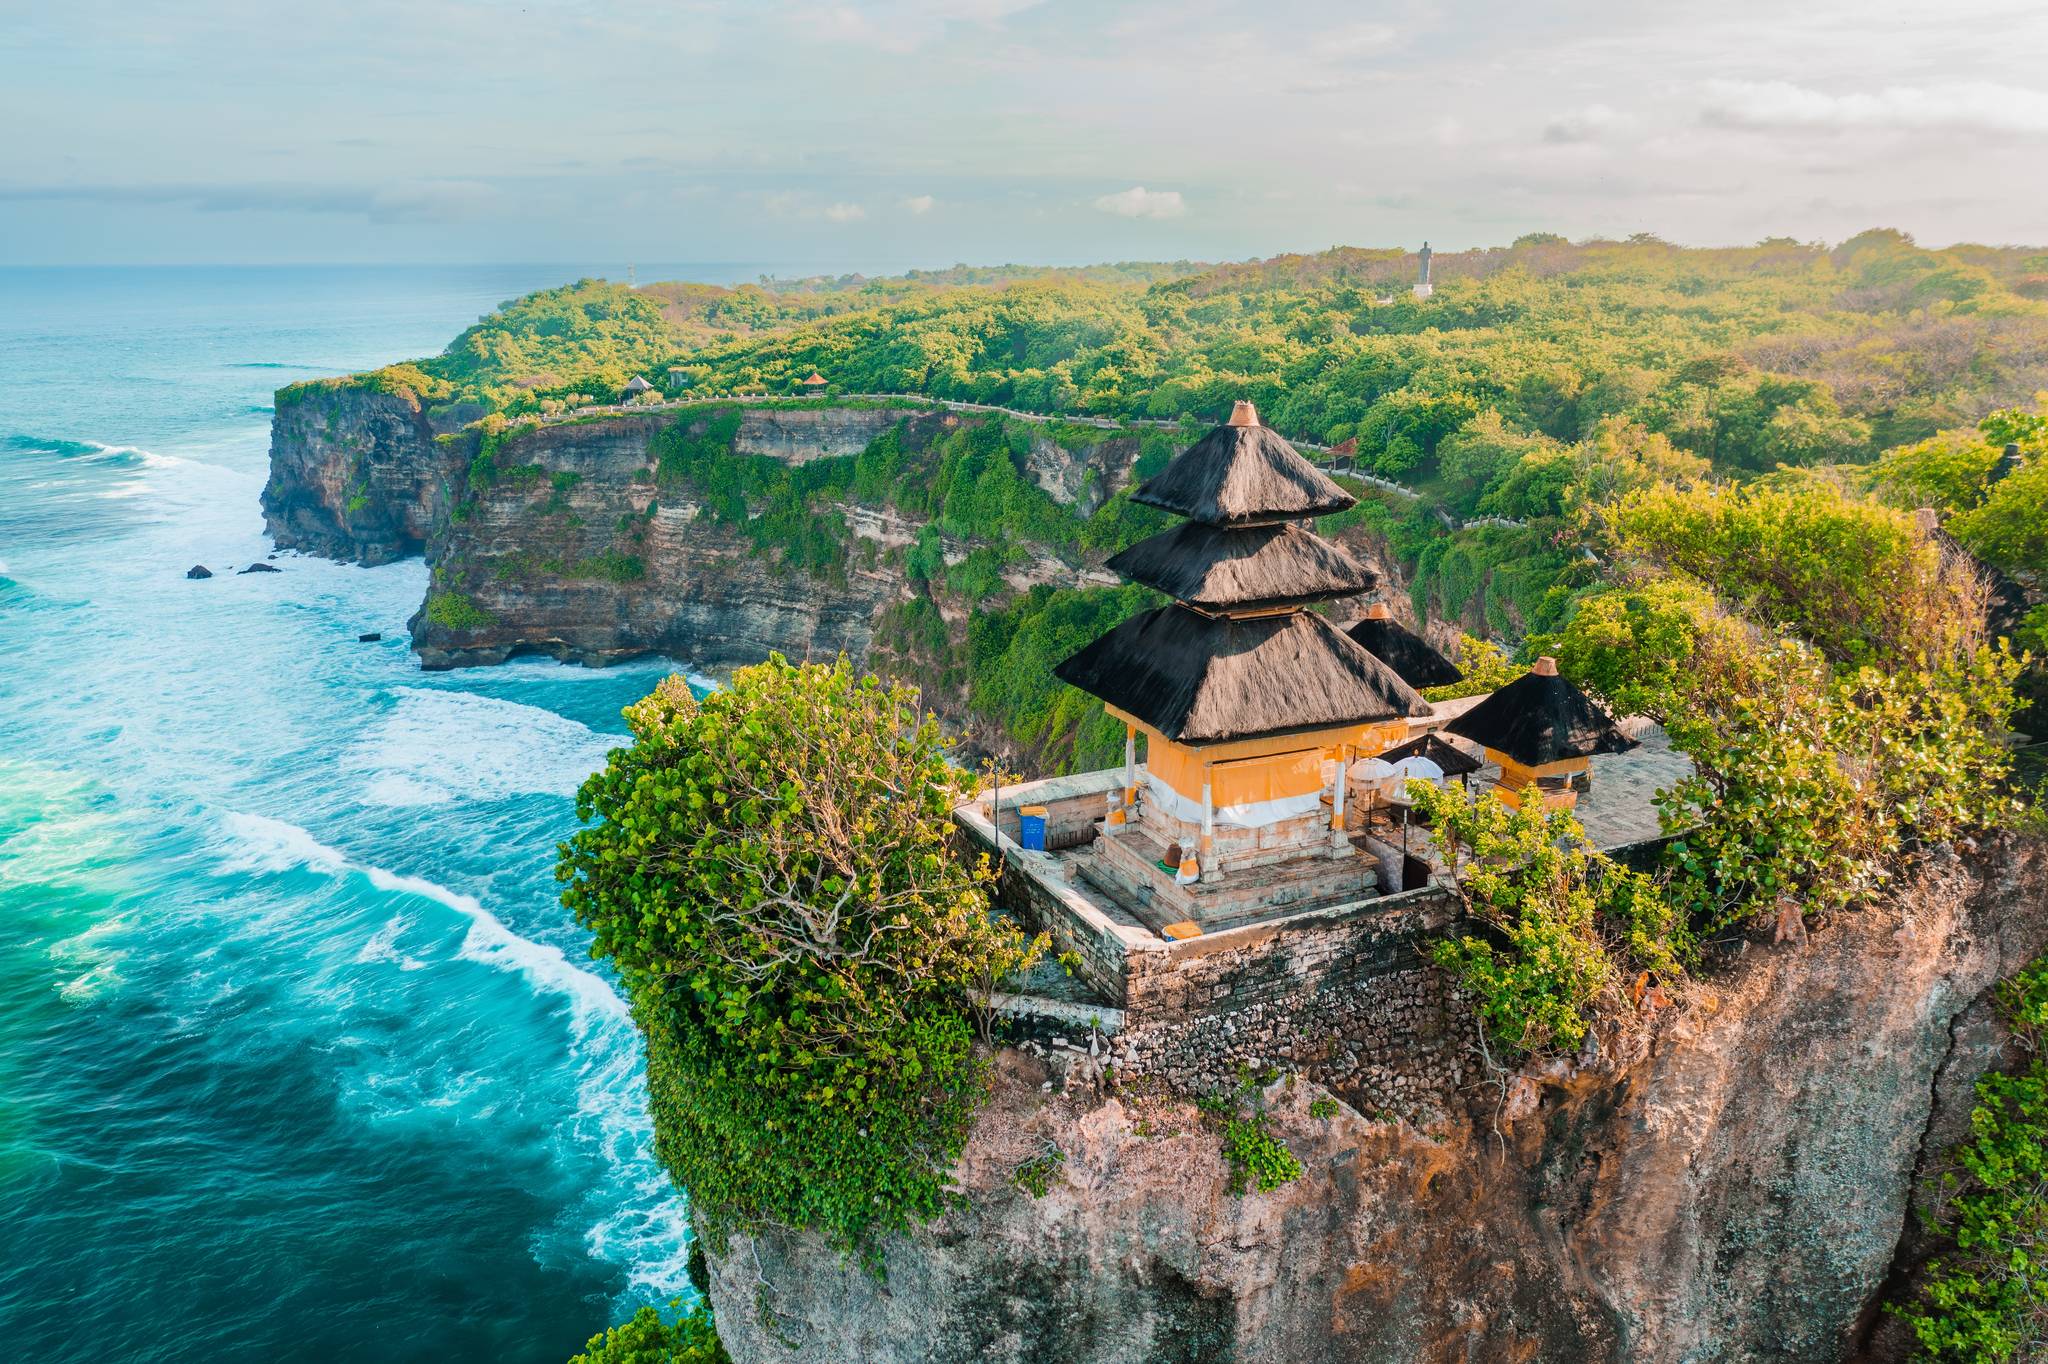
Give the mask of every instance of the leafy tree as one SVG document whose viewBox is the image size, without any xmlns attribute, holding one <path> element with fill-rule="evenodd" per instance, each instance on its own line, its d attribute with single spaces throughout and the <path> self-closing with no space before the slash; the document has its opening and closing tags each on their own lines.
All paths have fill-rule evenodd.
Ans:
<svg viewBox="0 0 2048 1364">
<path fill-rule="evenodd" d="M 2025 467 L 1994 485 L 1981 505 L 1954 518 L 1947 527 L 1958 539 L 1986 561 L 2002 567 L 2037 574 L 2048 574 L 2048 455 L 2041 455 Z"/>
<path fill-rule="evenodd" d="M 1647 972 L 1672 985 L 1683 977 L 1682 955 L 1689 947 L 1681 922 L 1647 879 L 1586 847 L 1583 831 L 1568 813 L 1532 802 L 1517 810 L 1485 793 L 1475 798 L 1462 787 L 1412 783 L 1409 789 L 1417 810 L 1429 824 L 1455 893 L 1482 930 L 1437 941 L 1431 955 L 1472 995 L 1485 1030 L 1513 1054 L 1577 1048 L 1598 1016 L 1632 1017 L 1644 998 L 1628 988 L 1630 976 Z"/>
<path fill-rule="evenodd" d="M 1672 833 L 1673 895 L 1710 930 L 1791 905 L 1808 915 L 1846 907 L 1888 882 L 1908 841 L 1937 842 L 2005 821 L 2018 812 L 2003 783 L 2011 765 L 2004 739 L 2013 709 L 2018 659 L 1987 649 L 1918 668 L 1833 670 L 1811 650 L 1788 640 L 1772 650 L 1714 658 L 1707 648 L 1695 653 L 1689 686 L 1665 717 L 1672 742 L 1694 760 L 1694 770 L 1657 798 L 1666 828 Z"/>
<path fill-rule="evenodd" d="M 948 1206 L 950 1170 L 987 1088 L 986 1064 L 975 1050 L 971 1000 L 1038 950 L 988 912 L 988 868 L 964 863 L 950 849 L 950 808 L 970 794 L 970 780 L 946 759 L 946 743 L 909 688 L 856 677 L 847 664 L 790 666 L 777 655 L 699 702 L 676 677 L 626 712 L 633 740 L 578 792 L 578 814 L 588 825 L 562 846 L 557 872 L 565 902 L 622 974 L 646 1040 L 658 1155 L 714 1232 L 763 1222 L 816 1230 L 849 1251 Z"/>
<path fill-rule="evenodd" d="M 1771 488 L 1658 488 L 1632 494 L 1611 510 L 1610 521 L 1619 552 L 1691 575 L 1767 626 L 1793 631 L 1839 661 L 1899 664 L 1950 657 L 1973 642 L 1981 627 L 1982 601 L 1974 581 L 1948 564 L 1906 514 L 1815 488 L 1797 493 Z"/>
<path fill-rule="evenodd" d="M 1459 681 L 1424 690 L 1426 699 L 1439 701 L 1487 694 L 1515 680 L 1528 670 L 1525 666 L 1515 664 L 1499 644 L 1468 634 L 1462 634 L 1456 662 L 1464 675 Z"/>
<path fill-rule="evenodd" d="M 1677 574 L 1651 578 L 1636 586 L 1594 592 L 1577 600 L 1562 630 L 1528 640 L 1529 652 L 1554 656 L 1562 675 L 1604 701 L 1618 715 L 1642 714 L 1662 719 L 1699 700 L 1700 675 L 1710 660 L 1733 658 L 1749 647 L 1748 631 L 1725 612 L 1710 592 L 1689 578 Z"/>
<path fill-rule="evenodd" d="M 730 1364 L 730 1358 L 719 1339 L 706 1304 L 700 1301 L 694 1309 L 669 1322 L 652 1306 L 642 1306 L 632 1318 L 591 1338 L 582 1352 L 573 1357 L 568 1364 Z"/>
</svg>

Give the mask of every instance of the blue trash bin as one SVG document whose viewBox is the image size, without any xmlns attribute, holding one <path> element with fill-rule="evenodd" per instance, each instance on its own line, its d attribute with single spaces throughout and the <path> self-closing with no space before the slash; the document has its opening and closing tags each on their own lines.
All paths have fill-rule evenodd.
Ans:
<svg viewBox="0 0 2048 1364">
<path fill-rule="evenodd" d="M 1027 806 L 1020 809 L 1020 844 L 1026 850 L 1042 852 L 1046 850 L 1047 810 L 1042 806 Z"/>
</svg>

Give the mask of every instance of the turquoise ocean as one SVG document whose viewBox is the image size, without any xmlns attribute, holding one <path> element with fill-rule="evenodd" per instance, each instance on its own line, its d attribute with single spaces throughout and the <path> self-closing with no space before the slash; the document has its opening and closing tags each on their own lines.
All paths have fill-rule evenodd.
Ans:
<svg viewBox="0 0 2048 1364">
<path fill-rule="evenodd" d="M 237 575 L 272 552 L 260 518 L 272 391 L 283 383 L 431 353 L 505 297 L 585 273 L 571 268 L 0 269 L 0 1357 L 101 1361 L 560 1360 L 635 1305 L 685 1294 L 686 1205 L 652 1162 L 638 1043 L 617 990 L 555 900 L 553 846 L 574 827 L 573 790 L 621 737 L 620 710 L 661 676 L 660 664 L 596 671 L 538 662 L 423 675 L 403 631 L 427 581 L 418 561 L 367 570 L 281 553 L 276 574 Z M 748 279 L 768 266 L 673 268 L 664 277 Z"/>
</svg>

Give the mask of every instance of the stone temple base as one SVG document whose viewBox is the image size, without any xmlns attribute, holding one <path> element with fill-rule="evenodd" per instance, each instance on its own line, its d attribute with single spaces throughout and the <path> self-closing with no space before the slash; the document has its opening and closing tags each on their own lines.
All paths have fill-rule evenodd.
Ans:
<svg viewBox="0 0 2048 1364">
<path fill-rule="evenodd" d="M 1078 866 L 1082 877 L 1156 931 L 1173 936 L 1212 932 L 1293 912 L 1371 898 L 1378 894 L 1379 874 L 1375 860 L 1358 856 L 1347 840 L 1341 855 L 1333 853 L 1325 827 L 1318 842 L 1290 849 L 1274 848 L 1255 854 L 1260 860 L 1214 871 L 1195 884 L 1183 886 L 1159 863 L 1167 847 L 1155 828 L 1143 821 L 1120 828 L 1107 827 Z"/>
<path fill-rule="evenodd" d="M 1210 863 L 1202 867 L 1204 880 L 1305 857 L 1349 857 L 1353 850 L 1345 838 L 1331 829 L 1328 806 L 1315 812 L 1255 828 L 1215 826 Z M 1153 802 L 1141 802 L 1135 823 L 1126 827 L 1142 828 L 1163 849 L 1174 841 L 1198 856 L 1201 850 L 1201 824 L 1176 818 Z"/>
</svg>

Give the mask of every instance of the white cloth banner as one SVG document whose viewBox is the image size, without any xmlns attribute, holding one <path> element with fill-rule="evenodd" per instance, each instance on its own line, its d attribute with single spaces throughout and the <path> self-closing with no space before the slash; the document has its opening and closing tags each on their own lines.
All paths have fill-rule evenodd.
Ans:
<svg viewBox="0 0 2048 1364">
<path fill-rule="evenodd" d="M 1321 808 L 1322 792 L 1235 805 L 1218 805 L 1215 811 L 1215 824 L 1222 827 L 1257 828 L 1315 812 Z M 1147 799 L 1156 803 L 1164 812 L 1181 821 L 1198 826 L 1203 822 L 1203 812 L 1200 802 L 1188 799 L 1159 779 L 1146 774 Z"/>
</svg>

